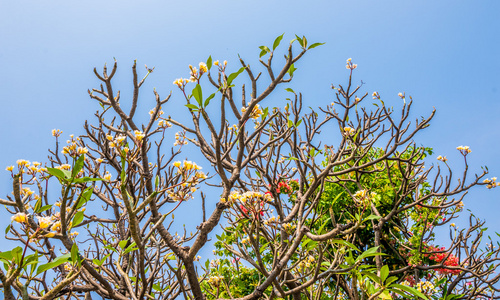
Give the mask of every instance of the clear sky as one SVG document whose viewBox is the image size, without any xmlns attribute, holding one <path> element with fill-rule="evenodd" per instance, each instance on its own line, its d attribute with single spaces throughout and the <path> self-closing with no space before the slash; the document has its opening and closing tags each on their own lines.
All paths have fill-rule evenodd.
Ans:
<svg viewBox="0 0 500 300">
<path fill-rule="evenodd" d="M 12 1 L 0 0 L 0 141 L 0 198 L 11 192 L 11 180 L 4 168 L 19 159 L 45 161 L 47 149 L 54 144 L 50 131 L 55 127 L 64 131 L 64 136 L 83 133 L 82 125 L 98 109 L 98 105 L 90 100 L 86 91 L 99 83 L 92 74 L 92 68 L 112 63 L 114 56 L 119 62 L 119 72 L 114 83 L 121 88 L 125 99 L 131 90 L 131 65 L 136 58 L 140 67 L 145 64 L 157 67 L 143 90 L 141 111 L 145 117 L 153 105 L 152 88 L 156 88 L 164 96 L 174 89 L 172 102 L 164 109 L 167 114 L 175 115 L 184 108 L 182 99 L 172 83 L 175 78 L 188 76 L 187 65 L 205 61 L 210 54 L 215 59 L 228 60 L 236 71 L 237 53 L 256 67 L 260 45 L 270 45 L 275 37 L 285 32 L 285 41 L 291 40 L 294 34 L 305 35 L 310 42 L 326 42 L 324 46 L 314 49 L 300 62 L 292 86 L 294 90 L 303 92 L 307 107 L 329 104 L 333 95 L 329 86 L 346 80 L 345 60 L 350 57 L 358 64 L 357 80 L 364 80 L 366 92 L 378 91 L 390 105 L 401 105 L 397 92 L 405 92 L 415 98 L 414 117 L 428 115 L 435 106 L 437 113 L 431 127 L 416 138 L 419 144 L 435 148 L 436 154 L 428 160 L 434 164 L 436 155 L 446 155 L 457 172 L 463 167 L 456 146 L 469 145 L 473 151 L 470 156 L 471 171 L 481 172 L 480 166 L 488 165 L 491 175 L 500 177 L 499 137 L 500 87 L 500 18 L 500 0 L 464 1 L 352 1 L 243 1 L 199 0 L 183 1 Z M 491 190 L 481 187 L 470 192 L 464 206 L 486 221 L 490 228 L 500 231 L 499 211 L 500 207 L 499 190 Z"/>
</svg>

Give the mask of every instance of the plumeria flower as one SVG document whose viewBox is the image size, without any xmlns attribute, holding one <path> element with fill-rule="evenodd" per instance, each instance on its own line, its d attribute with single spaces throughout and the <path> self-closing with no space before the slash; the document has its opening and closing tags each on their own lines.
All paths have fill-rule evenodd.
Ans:
<svg viewBox="0 0 500 300">
<path fill-rule="evenodd" d="M 17 213 L 11 217 L 11 221 L 13 222 L 24 223 L 27 221 L 27 217 L 28 217 L 26 214 L 21 212 L 22 213 Z"/>
<path fill-rule="evenodd" d="M 440 155 L 440 156 L 437 157 L 437 160 L 444 162 L 448 161 L 447 160 L 446 156 L 444 156 L 444 157 Z"/>
</svg>

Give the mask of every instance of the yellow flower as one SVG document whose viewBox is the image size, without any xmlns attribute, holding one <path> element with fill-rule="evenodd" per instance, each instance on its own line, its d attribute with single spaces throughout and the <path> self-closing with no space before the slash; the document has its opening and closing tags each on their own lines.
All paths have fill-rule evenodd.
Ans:
<svg viewBox="0 0 500 300">
<path fill-rule="evenodd" d="M 52 135 L 55 137 L 61 136 L 59 135 L 63 132 L 57 129 L 53 129 L 52 131 Z"/>
<path fill-rule="evenodd" d="M 138 130 L 135 130 L 134 133 L 137 140 L 140 141 L 145 137 L 145 134 Z"/>
<path fill-rule="evenodd" d="M 173 163 L 174 166 L 178 168 L 180 167 L 181 163 L 180 161 L 177 161 Z"/>
<path fill-rule="evenodd" d="M 37 218 L 39 222 L 39 227 L 43 229 L 47 228 L 51 225 L 52 221 L 50 217 L 37 217 Z"/>
<path fill-rule="evenodd" d="M 470 150 L 469 146 L 458 146 L 456 149 L 460 151 L 464 156 L 471 152 L 471 148 Z"/>
<path fill-rule="evenodd" d="M 27 215 L 24 213 L 16 213 L 15 215 L 11 217 L 11 221 L 14 221 L 19 223 L 23 223 L 27 221 Z"/>
<path fill-rule="evenodd" d="M 88 149 L 85 147 L 78 147 L 77 152 L 78 155 L 80 155 L 88 153 Z"/>
<path fill-rule="evenodd" d="M 355 130 L 353 128 L 349 127 L 344 127 L 344 133 L 346 136 L 350 136 L 350 135 L 354 134 Z"/>
<path fill-rule="evenodd" d="M 214 65 L 218 66 L 219 65 L 219 61 L 217 59 L 214 63 Z"/>
<path fill-rule="evenodd" d="M 9 171 L 13 171 L 14 167 L 14 166 L 11 165 L 11 166 L 6 167 L 6 170 Z"/>
<path fill-rule="evenodd" d="M 105 181 L 110 181 L 112 176 L 110 173 L 108 173 L 104 175 L 103 178 Z"/>
<path fill-rule="evenodd" d="M 102 163 L 103 161 L 103 159 L 99 158 L 95 160 L 98 162 L 96 163 Z"/>
<path fill-rule="evenodd" d="M 20 168 L 21 167 L 26 166 L 27 168 L 30 164 L 29 161 L 22 159 L 18 160 L 16 162 Z"/>
<path fill-rule="evenodd" d="M 61 223 L 60 221 L 56 221 L 51 227 L 51 230 L 56 232 L 60 232 L 61 228 Z"/>
<path fill-rule="evenodd" d="M 451 223 L 450 226 L 455 227 L 457 225 L 455 223 Z"/>
<path fill-rule="evenodd" d="M 208 69 L 205 63 L 201 62 L 199 63 L 200 73 L 202 74 L 208 72 Z"/>
<path fill-rule="evenodd" d="M 112 141 L 113 140 L 113 136 L 112 136 L 108 134 L 107 133 L 106 138 L 108 141 Z"/>
<path fill-rule="evenodd" d="M 444 157 L 440 155 L 440 156 L 437 157 L 437 160 L 444 162 L 448 161 L 447 160 L 446 156 L 444 156 Z"/>
<path fill-rule="evenodd" d="M 404 97 L 405 99 L 405 95 L 404 94 L 400 92 L 399 94 L 398 92 L 398 96 L 403 99 Z"/>
</svg>

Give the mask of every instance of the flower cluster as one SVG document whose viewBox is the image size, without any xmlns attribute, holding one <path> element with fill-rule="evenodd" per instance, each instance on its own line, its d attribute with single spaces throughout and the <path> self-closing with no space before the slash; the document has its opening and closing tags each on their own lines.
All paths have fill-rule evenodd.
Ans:
<svg viewBox="0 0 500 300">
<path fill-rule="evenodd" d="M 444 156 L 444 157 L 440 155 L 440 156 L 437 157 L 437 160 L 444 162 L 448 161 L 447 160 L 446 156 Z"/>
<path fill-rule="evenodd" d="M 250 112 L 249 118 L 254 119 L 254 120 L 260 117 L 263 113 L 263 112 L 260 108 L 258 104 L 256 104 L 253 108 L 251 114 Z M 242 113 L 245 113 L 247 111 L 247 107 L 242 107 L 241 109 Z"/>
<path fill-rule="evenodd" d="M 353 64 L 352 61 L 351 57 L 350 59 L 349 57 L 346 62 L 346 69 L 353 70 L 357 68 L 357 64 Z"/>
<path fill-rule="evenodd" d="M 265 206 L 266 202 L 273 201 L 272 196 L 269 192 L 264 194 L 254 191 L 249 191 L 241 193 L 234 191 L 229 195 L 228 199 L 222 198 L 220 200 L 221 203 L 227 203 L 231 205 L 236 204 L 234 203 L 239 202 L 239 208 L 242 213 L 244 218 L 249 218 L 260 219 L 264 214 L 266 210 Z"/>
<path fill-rule="evenodd" d="M 437 292 L 436 288 L 432 282 L 428 281 L 420 281 L 415 286 L 418 291 L 425 294 L 433 294 Z"/>
<path fill-rule="evenodd" d="M 135 130 L 134 133 L 134 135 L 137 141 L 139 141 L 139 142 L 143 140 L 145 136 L 145 133 L 142 132 L 138 130 Z"/>
<path fill-rule="evenodd" d="M 372 192 L 368 192 L 367 190 L 359 190 L 353 195 L 355 199 L 356 200 L 360 202 L 368 202 L 376 196 L 376 193 Z"/>
<path fill-rule="evenodd" d="M 486 179 L 482 182 L 486 184 L 487 184 L 487 188 L 490 189 L 494 188 L 498 186 L 500 186 L 500 182 L 496 182 L 497 178 L 495 177 L 490 178 L 492 179 Z"/>
<path fill-rule="evenodd" d="M 313 263 L 315 259 L 314 258 L 312 255 L 310 255 L 298 264 L 298 267 L 301 269 L 310 268 L 312 263 Z"/>
<path fill-rule="evenodd" d="M 271 224 L 275 224 L 279 223 L 279 218 L 280 220 L 279 216 L 277 217 L 273 216 L 263 222 L 265 223 L 263 224 L 267 225 Z"/>
<path fill-rule="evenodd" d="M 224 279 L 224 277 L 222 276 L 211 276 L 210 278 L 209 276 L 208 283 L 213 285 L 215 286 L 219 286 Z"/>
<path fill-rule="evenodd" d="M 175 201 L 186 201 L 189 199 L 193 199 L 193 193 L 197 191 L 197 185 L 203 180 L 207 178 L 206 174 L 200 171 L 202 168 L 195 163 L 188 161 L 181 162 L 177 161 L 172 164 L 177 168 L 178 173 L 182 178 L 182 183 L 171 190 L 167 191 L 168 196 Z"/>
<path fill-rule="evenodd" d="M 351 136 L 355 133 L 355 129 L 354 129 L 350 127 L 344 127 L 343 129 L 345 137 L 346 136 Z"/>
<path fill-rule="evenodd" d="M 181 145 L 179 146 L 185 145 L 189 144 L 188 143 L 186 139 L 185 132 L 178 132 L 176 133 L 175 134 L 175 139 L 174 146 Z"/>
<path fill-rule="evenodd" d="M 286 194 L 290 196 L 293 192 L 298 190 L 299 188 L 299 184 L 297 179 L 293 179 L 288 181 L 283 181 L 279 182 L 277 187 L 276 189 L 276 193 L 279 194 Z"/>
<path fill-rule="evenodd" d="M 52 132 L 52 136 L 56 137 L 56 138 L 60 136 L 60 135 L 64 132 L 58 129 L 53 129 Z"/>
<path fill-rule="evenodd" d="M 26 173 L 33 176 L 34 180 L 37 173 L 42 175 L 48 170 L 44 167 L 41 167 L 41 163 L 37 162 L 30 162 L 27 160 L 21 159 L 16 161 L 17 166 L 18 168 L 19 174 Z M 6 171 L 13 172 L 15 166 L 11 165 L 6 167 Z"/>
<path fill-rule="evenodd" d="M 163 110 L 160 108 L 162 107 L 160 107 L 158 112 L 155 118 L 155 120 L 159 120 L 157 119 L 160 118 L 162 114 L 163 115 L 164 114 Z M 152 118 L 155 113 L 155 109 L 151 109 L 149 113 L 149 114 Z"/>
<path fill-rule="evenodd" d="M 282 226 L 284 230 L 290 233 L 291 232 L 295 230 L 297 226 L 295 225 L 297 224 L 289 223 L 284 223 Z"/>
<path fill-rule="evenodd" d="M 290 195 L 293 191 L 292 187 L 286 182 L 279 182 L 277 187 L 276 189 L 276 193 L 281 194 L 286 194 Z"/>
<path fill-rule="evenodd" d="M 177 86 L 182 90 L 184 90 L 185 85 L 190 81 L 188 79 L 178 78 L 179 79 L 174 80 L 173 84 Z"/>
<path fill-rule="evenodd" d="M 428 246 L 425 248 L 426 252 L 423 256 L 428 258 L 433 262 L 442 264 L 446 266 L 454 267 L 459 266 L 459 262 L 458 258 L 453 254 L 446 252 L 445 247 Z M 438 268 L 436 272 L 443 274 L 451 274 L 455 275 L 460 274 L 461 270 L 455 269 L 442 268 Z"/>
<path fill-rule="evenodd" d="M 380 99 L 381 98 L 379 93 L 375 91 L 375 92 L 372 93 L 373 100 L 374 99 Z"/>
<path fill-rule="evenodd" d="M 168 128 L 172 127 L 172 124 L 166 120 L 160 120 L 158 123 L 158 127 L 161 128 L 165 129 Z"/>
<path fill-rule="evenodd" d="M 471 151 L 469 147 L 470 146 L 458 146 L 456 149 L 460 151 L 462 155 L 466 156 L 466 155 L 470 153 Z"/>
</svg>

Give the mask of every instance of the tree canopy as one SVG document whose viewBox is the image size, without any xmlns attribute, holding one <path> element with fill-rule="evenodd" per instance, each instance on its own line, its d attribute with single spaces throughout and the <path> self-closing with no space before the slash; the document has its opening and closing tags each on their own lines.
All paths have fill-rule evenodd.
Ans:
<svg viewBox="0 0 500 300">
<path fill-rule="evenodd" d="M 135 61 L 132 67 L 133 91 L 130 99 L 122 99 L 112 80 L 117 71 L 117 63 L 94 72 L 101 85 L 88 91 L 90 98 L 99 104 L 94 121 L 84 123 L 85 134 L 63 141 L 63 131 L 54 129 L 55 146 L 44 163 L 21 160 L 6 169 L 12 174 L 13 193 L 0 200 L 13 222 L 5 230 L 5 238 L 16 242 L 19 246 L 0 254 L 0 278 L 5 299 L 91 299 L 98 296 L 104 299 L 368 299 L 497 299 L 499 251 L 497 240 L 485 235 L 484 222 L 470 214 L 469 227 L 460 229 L 452 221 L 462 214 L 466 193 L 475 186 L 495 187 L 499 185 L 486 168 L 471 176 L 467 160 L 472 151 L 466 146 L 456 147 L 463 157 L 464 168 L 462 174 L 455 175 L 445 156 L 438 156 L 435 163 L 428 163 L 433 149 L 415 142 L 415 135 L 427 128 L 435 113 L 413 120 L 411 113 L 413 99 L 401 92 L 397 97 L 401 103 L 395 108 L 386 105 L 382 94 L 364 91 L 363 84 L 355 85 L 357 65 L 349 58 L 346 63 L 347 83 L 332 85 L 332 99 L 325 100 L 326 105 L 316 108 L 307 107 L 307 99 L 291 85 L 298 60 L 322 43 L 311 43 L 299 35 L 284 48 L 281 35 L 270 46 L 260 46 L 260 69 L 252 67 L 241 58 L 236 64 L 209 59 L 195 67 L 189 65 L 189 77 L 173 81 L 181 99 L 163 98 L 154 90 L 154 104 L 145 123 L 137 115 L 140 89 L 155 68 L 138 69 Z M 174 219 L 176 209 L 193 201 L 202 213 L 202 221 Z M 170 101 L 185 104 L 190 120 L 167 115 Z M 205 161 L 195 162 L 185 159 L 187 146 L 197 150 Z M 289 97 L 279 101 L 267 101 L 277 89 L 285 89 Z M 436 230 L 449 227 L 450 240 L 436 239 Z M 200 260 L 200 250 L 213 249 L 213 258 Z"/>
</svg>

